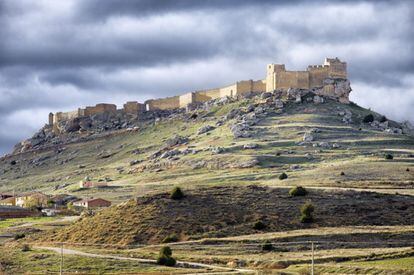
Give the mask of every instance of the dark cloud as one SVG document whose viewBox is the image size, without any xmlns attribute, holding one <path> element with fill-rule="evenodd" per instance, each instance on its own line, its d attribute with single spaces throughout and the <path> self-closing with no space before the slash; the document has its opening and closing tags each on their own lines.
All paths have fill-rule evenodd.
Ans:
<svg viewBox="0 0 414 275">
<path fill-rule="evenodd" d="M 79 0 L 61 1 L 48 0 L 28 1 L 0 0 L 0 115 L 16 131 L 0 132 L 0 153 L 22 138 L 29 136 L 45 122 L 49 111 L 68 110 L 101 102 L 113 102 L 120 105 L 127 100 L 141 100 L 166 96 L 193 90 L 225 85 L 241 79 L 259 79 L 264 77 L 266 63 L 285 63 L 288 70 L 304 69 L 309 64 L 320 64 L 325 56 L 337 56 L 348 62 L 349 75 L 354 87 L 353 98 L 357 103 L 383 111 L 390 117 L 414 120 L 412 111 L 414 94 L 414 42 L 414 1 L 325 1 L 207 0 L 201 1 L 187 0 L 165 1 L 158 0 L 122 1 Z M 384 103 L 397 102 L 399 104 L 385 109 Z M 31 121 L 25 121 L 24 116 L 32 117 Z"/>
</svg>

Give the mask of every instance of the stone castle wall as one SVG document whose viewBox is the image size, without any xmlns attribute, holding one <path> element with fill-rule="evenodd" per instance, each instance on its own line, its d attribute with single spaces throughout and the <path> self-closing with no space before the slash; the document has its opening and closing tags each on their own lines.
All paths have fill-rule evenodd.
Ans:
<svg viewBox="0 0 414 275">
<path fill-rule="evenodd" d="M 240 81 L 224 87 L 191 92 L 178 96 L 148 100 L 143 103 L 133 101 L 125 103 L 120 111 L 129 114 L 137 114 L 147 111 L 183 108 L 193 103 L 201 103 L 226 96 L 231 97 L 235 97 L 252 92 L 259 92 L 279 90 L 286 90 L 290 88 L 308 89 L 317 88 L 321 90 L 324 95 L 334 97 L 336 92 L 343 89 L 326 80 L 333 79 L 347 79 L 347 64 L 341 61 L 337 58 L 326 58 L 323 65 L 309 65 L 306 71 L 287 71 L 284 64 L 269 64 L 267 67 L 266 79 L 257 81 L 251 80 Z M 55 127 L 60 121 L 69 120 L 77 117 L 90 116 L 101 113 L 117 113 L 117 105 L 100 103 L 93 107 L 89 106 L 84 109 L 79 108 L 77 111 L 49 113 L 49 124 Z M 341 102 L 349 103 L 349 100 L 343 97 L 339 97 Z"/>
</svg>

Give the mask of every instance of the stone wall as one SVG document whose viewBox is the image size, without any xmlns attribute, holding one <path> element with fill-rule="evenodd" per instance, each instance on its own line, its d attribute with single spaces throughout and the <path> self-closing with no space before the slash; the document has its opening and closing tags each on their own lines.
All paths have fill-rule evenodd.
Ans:
<svg viewBox="0 0 414 275">
<path fill-rule="evenodd" d="M 145 101 L 146 109 L 148 111 L 157 110 L 163 110 L 180 108 L 180 96 L 175 96 L 171 97 L 158 99 L 149 100 Z"/>
<path fill-rule="evenodd" d="M 108 104 L 102 103 L 101 104 L 97 104 L 97 105 L 93 107 L 89 106 L 84 109 L 83 116 L 90 116 L 101 113 L 115 113 L 117 109 L 116 105 L 112 104 Z"/>
<path fill-rule="evenodd" d="M 126 102 L 123 106 L 123 111 L 128 114 L 137 114 L 145 111 L 145 104 L 139 103 L 136 101 L 129 101 L 131 102 Z"/>
</svg>

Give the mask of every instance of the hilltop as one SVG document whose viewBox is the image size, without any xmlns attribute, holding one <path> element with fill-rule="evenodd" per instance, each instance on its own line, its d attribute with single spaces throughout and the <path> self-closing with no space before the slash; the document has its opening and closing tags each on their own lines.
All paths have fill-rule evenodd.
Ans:
<svg viewBox="0 0 414 275">
<path fill-rule="evenodd" d="M 189 188 L 203 186 L 258 183 L 271 186 L 292 185 L 298 184 L 316 187 L 345 187 L 383 189 L 409 191 L 413 184 L 412 166 L 414 141 L 411 135 L 411 128 L 385 118 L 381 115 L 353 104 L 344 104 L 332 99 L 316 95 L 311 90 L 291 89 L 287 92 L 268 92 L 237 98 L 226 97 L 209 101 L 192 111 L 176 110 L 148 113 L 149 118 L 138 122 L 133 128 L 122 129 L 112 128 L 105 131 L 84 136 L 73 133 L 61 134 L 58 138 L 59 142 L 47 142 L 38 148 L 10 155 L 1 159 L 0 190 L 5 191 L 23 191 L 38 190 L 51 193 L 73 193 L 79 196 L 91 195 L 105 197 L 117 202 L 137 196 L 169 189 L 176 184 Z M 96 181 L 108 181 L 108 187 L 94 190 L 79 190 L 78 182 L 87 176 Z M 279 174 L 284 171 L 289 173 L 289 179 L 284 181 L 277 180 Z M 384 153 L 392 153 L 395 160 L 384 160 Z M 372 122 L 362 122 L 367 115 L 372 115 Z"/>
</svg>

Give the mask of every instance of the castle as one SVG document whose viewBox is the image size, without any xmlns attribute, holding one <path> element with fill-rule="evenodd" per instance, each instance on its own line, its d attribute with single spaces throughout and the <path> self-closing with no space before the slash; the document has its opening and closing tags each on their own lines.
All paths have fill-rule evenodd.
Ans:
<svg viewBox="0 0 414 275">
<path fill-rule="evenodd" d="M 284 64 L 271 64 L 267 65 L 267 73 L 265 79 L 256 81 L 252 80 L 239 81 L 231 85 L 225 87 L 206 90 L 195 91 L 176 96 L 158 99 L 151 99 L 141 103 L 134 101 L 125 103 L 122 110 L 117 110 L 117 106 L 113 104 L 106 104 L 102 103 L 92 107 L 90 106 L 69 112 L 49 113 L 49 125 L 53 127 L 57 132 L 59 122 L 79 117 L 90 116 L 101 113 L 110 113 L 123 112 L 127 114 L 138 115 L 144 111 L 163 110 L 185 108 L 191 104 L 203 103 L 210 100 L 227 96 L 230 97 L 236 97 L 253 92 L 271 92 L 277 90 L 287 91 L 289 88 L 306 89 L 319 89 L 319 93 L 322 95 L 335 97 L 335 84 L 331 80 L 340 79 L 345 80 L 347 77 L 347 63 L 341 61 L 337 58 L 326 58 L 323 65 L 309 65 L 306 71 L 287 71 Z M 338 98 L 342 103 L 348 103 L 348 98 Z"/>
</svg>

